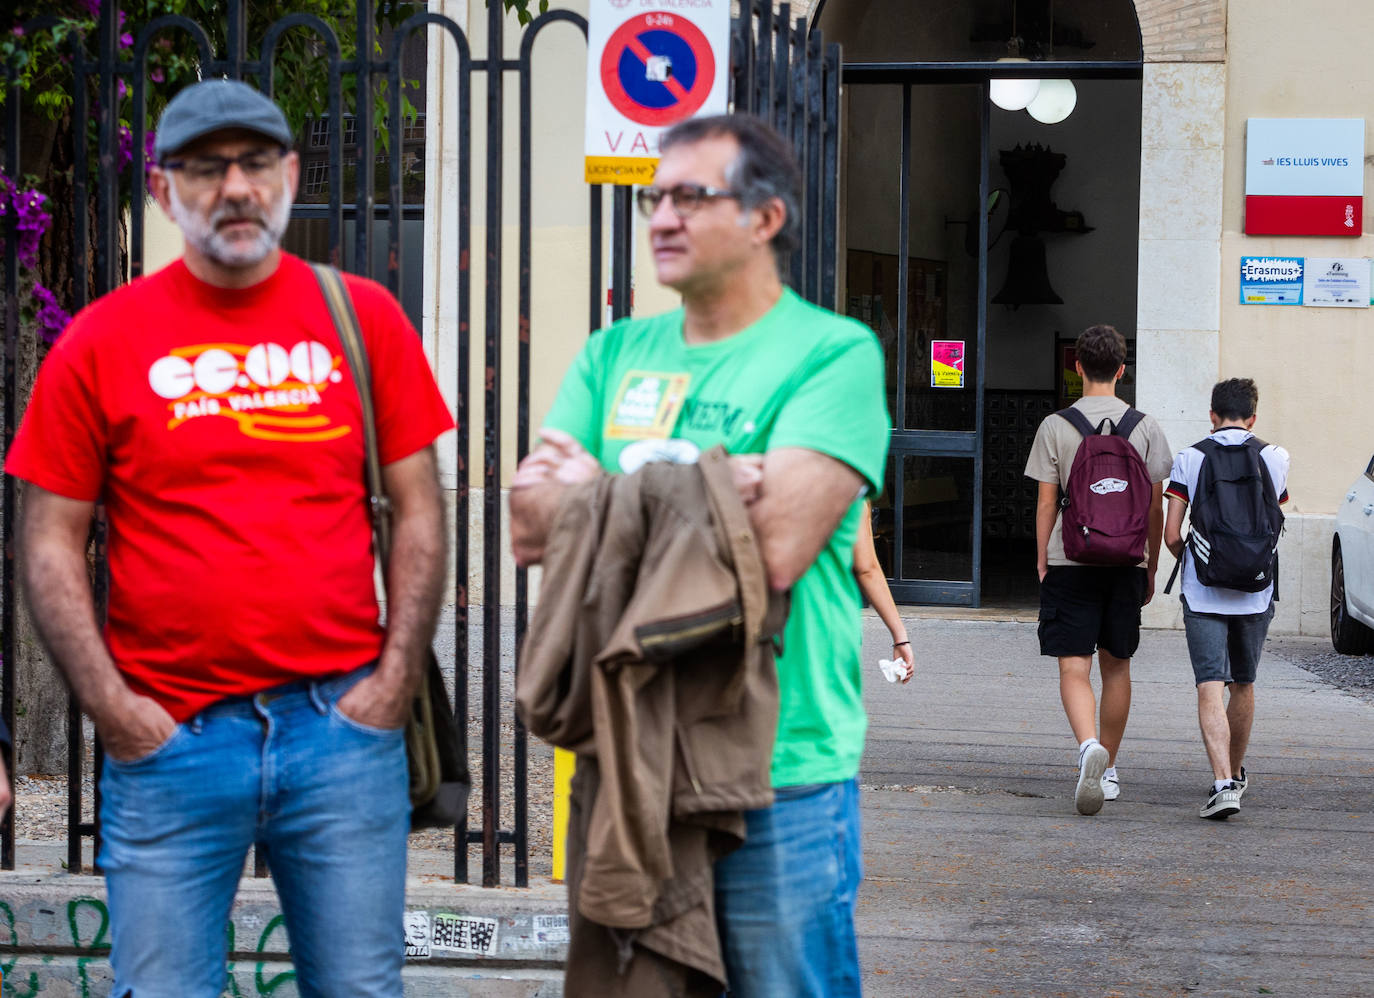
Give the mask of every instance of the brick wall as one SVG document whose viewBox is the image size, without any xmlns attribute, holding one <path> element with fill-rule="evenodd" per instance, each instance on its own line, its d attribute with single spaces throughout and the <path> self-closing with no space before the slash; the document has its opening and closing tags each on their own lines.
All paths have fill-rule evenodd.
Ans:
<svg viewBox="0 0 1374 998">
<path fill-rule="evenodd" d="M 1145 61 L 1164 63 L 1191 62 L 1223 62 L 1225 58 L 1226 16 L 1226 0 L 1134 0 L 1144 42 Z M 806 16 L 818 5 L 818 0 L 793 0 L 791 7 L 793 17 Z"/>
<path fill-rule="evenodd" d="M 1166 63 L 1175 62 L 1223 62 L 1225 58 L 1226 18 L 1226 0 L 1135 0 L 1143 41 L 1146 62 Z"/>
</svg>

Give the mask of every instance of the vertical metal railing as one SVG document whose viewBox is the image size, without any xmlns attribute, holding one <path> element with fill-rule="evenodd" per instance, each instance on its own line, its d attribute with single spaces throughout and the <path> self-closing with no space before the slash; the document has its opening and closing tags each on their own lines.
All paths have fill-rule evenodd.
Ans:
<svg viewBox="0 0 1374 998">
<path fill-rule="evenodd" d="M 197 49 L 202 76 L 247 80 L 271 95 L 278 48 L 288 30 L 312 33 L 328 76 L 327 257 L 334 264 L 373 277 L 376 137 L 370 126 L 378 81 L 386 80 L 392 144 L 387 186 L 386 285 L 398 295 L 409 260 L 402 231 L 402 48 L 412 33 L 438 26 L 458 48 L 458 227 L 455 469 L 455 710 L 467 723 L 470 652 L 468 601 L 471 399 L 472 95 L 474 73 L 486 74 L 483 463 L 481 828 L 469 829 L 466 819 L 454 828 L 454 879 L 468 881 L 468 848 L 481 844 L 483 885 L 500 884 L 502 846 L 512 846 L 515 885 L 528 884 L 527 731 L 514 719 L 511 829 L 502 827 L 501 731 L 504 712 L 501 677 L 501 515 L 503 323 L 503 180 L 509 160 L 504 147 L 506 73 L 517 73 L 519 92 L 519 258 L 516 427 L 517 460 L 529 450 L 533 283 L 532 258 L 533 71 L 535 41 L 551 25 L 566 21 L 586 38 L 586 18 L 564 9 L 541 14 L 523 33 L 518 59 L 504 56 L 505 10 L 500 2 L 488 4 L 486 59 L 474 60 L 462 27 L 443 15 L 420 11 L 394 30 L 382 59 L 375 58 L 376 4 L 357 5 L 354 57 L 346 59 L 333 26 L 311 13 L 286 13 L 267 27 L 252 59 L 247 0 L 225 0 L 221 53 L 204 26 L 183 15 L 163 15 L 143 25 L 127 25 L 135 39 L 126 56 L 120 45 L 117 3 L 102 3 L 94 35 L 69 34 L 73 121 L 94 123 L 95 149 L 84 126 L 73 128 L 74 245 L 56 250 L 72 254 L 75 310 L 144 271 L 148 54 L 160 34 L 181 32 Z M 770 4 L 753 0 L 732 26 L 731 81 L 734 106 L 770 120 L 790 139 L 805 170 L 804 245 L 798 252 L 790 280 L 807 298 L 834 303 L 838 158 L 838 46 L 825 47 L 783 3 L 775 16 Z M 613 317 L 631 312 L 632 201 L 629 188 L 617 185 L 607 206 L 602 187 L 589 187 L 587 328 L 594 331 L 603 324 L 608 277 Z M 0 713 L 13 732 L 16 683 L 15 480 L 5 475 L 1 515 Z M 68 702 L 68 869 L 81 873 L 86 839 L 99 846 L 99 771 L 103 757 L 98 740 L 94 747 L 96 821 L 83 821 L 82 780 L 87 768 L 82 716 L 75 702 Z M 12 215 L 4 220 L 4 445 L 7 452 L 19 419 L 19 268 Z M 20 164 L 20 89 L 13 71 L 5 69 L 4 169 L 15 178 Z M 118 89 L 126 80 L 133 100 L 131 178 L 124 187 L 119 168 Z M 103 509 L 92 525 L 97 612 L 103 617 L 108 592 Z M 353 188 L 346 203 L 343 125 L 350 99 L 358 123 Z M 516 572 L 514 602 L 517 649 L 528 624 L 528 578 L 523 570 Z M 0 869 L 15 867 L 13 812 L 0 825 Z M 25 24 L 25 34 L 49 29 L 57 19 L 44 15 Z M 354 224 L 351 261 L 344 252 L 346 215 Z M 602 256 L 607 224 L 613 253 L 608 274 Z M 130 197 L 126 245 L 122 225 L 124 193 Z"/>
<path fill-rule="evenodd" d="M 808 31 L 806 18 L 791 19 L 790 4 L 780 4 L 775 12 L 770 0 L 749 0 L 734 23 L 731 66 L 733 110 L 753 114 L 772 124 L 791 144 L 802 171 L 802 240 L 787 266 L 786 280 L 801 297 L 832 309 L 837 295 L 838 259 L 838 202 L 840 131 L 840 46 L 825 44 L 819 31 Z"/>
<path fill-rule="evenodd" d="M 0 583 L 3 587 L 0 603 L 0 714 L 12 736 L 15 730 L 16 624 L 16 582 L 14 547 L 14 513 L 18 496 L 14 480 L 6 474 L 3 481 L 3 521 L 0 525 L 0 541 L 3 559 L 0 563 Z M 18 374 L 18 327 L 19 321 L 18 288 L 17 220 L 14 212 L 6 212 L 2 229 L 5 250 L 3 263 L 4 291 L 3 319 L 5 338 L 3 368 L 4 388 L 3 411 L 3 443 L 6 455 L 13 440 L 18 416 L 17 392 Z M 8 178 L 19 176 L 20 90 L 18 79 L 12 76 L 6 79 L 4 172 Z M 12 810 L 0 820 L 0 869 L 14 869 L 14 815 Z"/>
</svg>

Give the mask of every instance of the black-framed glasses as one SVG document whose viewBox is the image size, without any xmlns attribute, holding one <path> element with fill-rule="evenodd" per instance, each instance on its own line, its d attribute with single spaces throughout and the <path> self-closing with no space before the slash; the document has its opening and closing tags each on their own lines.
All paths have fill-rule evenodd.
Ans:
<svg viewBox="0 0 1374 998">
<path fill-rule="evenodd" d="M 665 196 L 670 198 L 673 210 L 680 219 L 685 219 L 695 213 L 708 201 L 724 198 L 739 198 L 738 194 L 732 190 L 691 183 L 683 183 L 668 189 L 649 187 L 640 188 L 636 193 L 635 197 L 638 208 L 643 217 L 650 219 Z"/>
<path fill-rule="evenodd" d="M 234 157 L 207 155 L 165 160 L 162 165 L 163 169 L 180 171 L 187 182 L 197 186 L 210 186 L 222 183 L 231 165 L 237 165 L 248 181 L 255 183 L 262 183 L 269 179 L 287 152 L 283 147 L 268 147 L 248 151 Z"/>
</svg>

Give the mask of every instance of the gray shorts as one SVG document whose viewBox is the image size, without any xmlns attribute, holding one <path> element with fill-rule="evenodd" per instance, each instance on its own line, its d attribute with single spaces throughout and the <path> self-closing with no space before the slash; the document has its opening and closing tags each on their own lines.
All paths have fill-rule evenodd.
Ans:
<svg viewBox="0 0 1374 998">
<path fill-rule="evenodd" d="M 1273 602 L 1262 614 L 1228 615 L 1192 612 L 1185 597 L 1182 604 L 1187 643 L 1196 683 L 1215 681 L 1227 683 L 1253 683 L 1267 632 L 1274 613 Z"/>
</svg>

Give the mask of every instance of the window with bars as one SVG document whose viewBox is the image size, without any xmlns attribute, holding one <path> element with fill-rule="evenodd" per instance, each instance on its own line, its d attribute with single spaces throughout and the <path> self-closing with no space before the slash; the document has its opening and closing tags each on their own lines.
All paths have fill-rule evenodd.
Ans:
<svg viewBox="0 0 1374 998">
<path fill-rule="evenodd" d="M 328 183 L 328 173 L 329 163 L 325 160 L 306 163 L 304 183 L 305 193 L 311 195 L 316 195 L 325 191 Z"/>
</svg>

